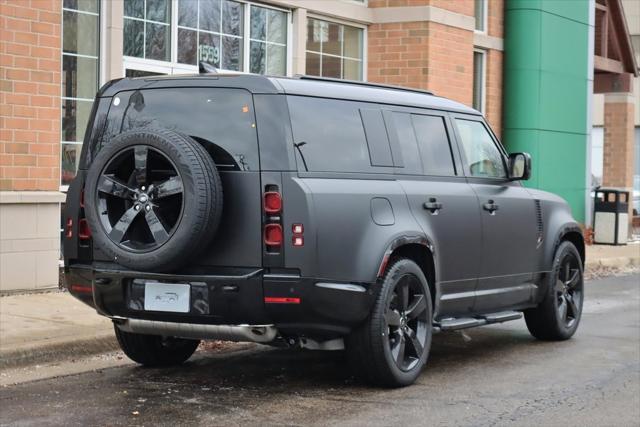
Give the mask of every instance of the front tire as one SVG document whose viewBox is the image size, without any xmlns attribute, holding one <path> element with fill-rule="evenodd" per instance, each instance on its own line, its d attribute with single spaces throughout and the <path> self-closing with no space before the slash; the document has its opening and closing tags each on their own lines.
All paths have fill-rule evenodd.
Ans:
<svg viewBox="0 0 640 427">
<path fill-rule="evenodd" d="M 579 252 L 571 242 L 565 241 L 556 249 L 552 270 L 549 276 L 544 299 L 537 307 L 524 311 L 526 324 L 531 334 L 538 339 L 553 341 L 566 340 L 572 337 L 577 330 L 581 316 L 584 296 L 583 266 Z"/>
<path fill-rule="evenodd" d="M 123 331 L 114 323 L 115 334 L 119 344 L 124 353 L 132 360 L 145 366 L 152 367 L 160 367 L 173 366 L 181 364 L 190 358 L 198 346 L 201 341 L 179 338 L 165 337 L 153 335 L 140 334 Z"/>
<path fill-rule="evenodd" d="M 427 279 L 418 265 L 410 259 L 399 259 L 390 264 L 385 274 L 379 294 L 369 318 L 347 338 L 347 352 L 351 366 L 361 378 L 373 384 L 389 387 L 400 387 L 412 384 L 420 374 L 427 360 L 431 343 L 432 331 L 432 304 Z"/>
</svg>

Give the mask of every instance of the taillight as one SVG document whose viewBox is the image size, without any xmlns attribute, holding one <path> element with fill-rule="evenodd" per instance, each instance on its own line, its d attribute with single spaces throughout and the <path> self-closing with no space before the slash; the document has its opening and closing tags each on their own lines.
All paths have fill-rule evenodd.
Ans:
<svg viewBox="0 0 640 427">
<path fill-rule="evenodd" d="M 73 237 L 73 220 L 72 218 L 68 218 L 66 222 L 65 233 L 65 237 L 70 239 L 71 238 Z"/>
<path fill-rule="evenodd" d="M 265 186 L 263 197 L 264 221 L 264 243 L 266 252 L 272 254 L 277 254 L 281 253 L 284 236 L 282 225 L 282 218 L 283 202 L 281 194 L 277 185 L 270 184 Z"/>
<path fill-rule="evenodd" d="M 279 192 L 273 191 L 269 191 L 264 193 L 264 207 L 265 213 L 270 214 L 276 214 L 281 212 L 282 208 L 282 198 Z"/>
<path fill-rule="evenodd" d="M 80 240 L 89 240 L 91 237 L 91 231 L 87 221 L 85 218 L 83 218 L 79 220 L 78 225 L 78 236 Z"/>
<path fill-rule="evenodd" d="M 269 247 L 274 247 L 281 246 L 283 241 L 283 232 L 282 228 L 280 224 L 266 224 L 264 231 L 264 240 L 265 244 Z"/>
</svg>

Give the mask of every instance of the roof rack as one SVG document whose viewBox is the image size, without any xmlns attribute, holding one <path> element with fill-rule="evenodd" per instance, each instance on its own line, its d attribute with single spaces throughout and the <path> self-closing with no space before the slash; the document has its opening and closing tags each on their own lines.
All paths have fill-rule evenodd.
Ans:
<svg viewBox="0 0 640 427">
<path fill-rule="evenodd" d="M 399 86 L 388 85 L 384 84 L 374 83 L 352 80 L 334 78 L 324 77 L 305 75 L 296 75 L 293 77 L 302 80 L 309 80 L 330 82 L 339 83 L 350 84 L 362 86 L 373 87 L 412 92 L 420 93 L 430 95 L 434 95 L 434 93 L 429 91 Z"/>
</svg>

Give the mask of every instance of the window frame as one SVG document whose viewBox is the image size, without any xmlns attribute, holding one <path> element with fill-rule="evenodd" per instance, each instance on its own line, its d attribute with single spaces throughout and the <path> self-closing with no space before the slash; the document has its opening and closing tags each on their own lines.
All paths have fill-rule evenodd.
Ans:
<svg viewBox="0 0 640 427">
<path fill-rule="evenodd" d="M 97 86 L 96 93 L 107 81 L 108 70 L 107 63 L 103 59 L 107 51 L 109 41 L 105 35 L 107 28 L 106 13 L 107 7 L 106 2 L 110 0 L 98 0 L 98 6 L 99 8 L 97 13 L 65 8 L 63 0 L 60 0 L 61 5 L 60 28 L 60 37 L 62 42 L 64 35 L 64 12 L 65 10 L 97 16 L 98 18 L 98 43 L 97 68 Z M 59 146 L 58 150 L 59 154 L 59 167 L 57 179 L 59 184 L 58 190 L 63 193 L 68 192 L 69 184 L 62 184 L 62 176 L 63 172 L 62 163 L 62 150 L 64 144 L 75 145 L 82 147 L 84 142 L 84 134 L 82 141 L 64 141 L 62 137 L 62 112 L 61 110 L 60 121 Z M 79 99 L 83 100 L 86 98 L 69 98 L 64 96 L 63 92 L 63 83 L 62 79 L 64 75 L 63 69 L 64 65 L 64 55 L 79 57 L 89 57 L 93 58 L 92 56 L 72 54 L 65 54 L 61 45 L 60 58 L 60 95 L 59 102 L 62 111 L 62 102 L 66 99 Z M 92 99 L 92 109 L 96 99 Z"/>
<path fill-rule="evenodd" d="M 459 113 L 450 113 L 451 127 L 455 136 L 456 143 L 461 162 L 462 175 L 468 179 L 479 180 L 486 183 L 501 183 L 512 182 L 509 178 L 508 163 L 508 155 L 506 150 L 486 121 L 483 116 L 474 115 Z M 471 175 L 469 171 L 469 163 L 463 145 L 462 138 L 459 132 L 456 124 L 456 120 L 462 120 L 478 122 L 483 126 L 488 133 L 494 145 L 498 150 L 500 154 L 505 172 L 505 177 L 492 177 Z"/>
<path fill-rule="evenodd" d="M 306 44 L 308 36 L 305 29 L 308 27 L 308 20 L 313 19 L 355 28 L 362 30 L 362 81 L 367 83 L 368 74 L 367 70 L 368 54 L 368 26 L 357 23 L 310 12 L 307 12 L 307 22 L 305 23 L 304 46 L 305 58 L 304 56 L 305 64 L 305 74 L 307 74 L 306 65 L 307 53 L 311 52 L 320 55 L 326 55 L 322 53 L 314 51 L 307 51 Z M 328 56 L 351 59 L 355 59 L 353 57 L 337 56 L 329 53 Z M 363 3 L 356 2 L 361 5 Z"/>
<path fill-rule="evenodd" d="M 488 53 L 486 50 L 479 48 L 474 48 L 473 53 L 476 54 L 480 54 L 482 59 L 481 75 L 480 100 L 480 108 L 477 110 L 484 114 L 486 111 L 486 98 L 487 76 L 487 63 Z M 474 61 L 472 83 L 475 85 L 475 59 Z M 475 86 L 473 88 L 473 92 L 475 92 Z M 475 106 L 472 107 L 475 108 Z"/>
<path fill-rule="evenodd" d="M 170 44 L 170 61 L 165 61 L 134 57 L 126 56 L 123 55 L 123 77 L 126 69 L 134 69 L 143 71 L 158 72 L 162 72 L 168 75 L 181 74 L 189 74 L 198 73 L 199 69 L 197 65 L 182 64 L 178 62 L 178 2 L 172 1 L 170 28 L 171 39 Z M 218 68 L 221 72 L 228 72 L 244 74 L 249 73 L 250 47 L 250 6 L 255 6 L 275 10 L 286 13 L 287 30 L 286 45 L 286 57 L 285 76 L 292 76 L 292 10 L 285 8 L 247 0 L 232 0 L 243 5 L 242 58 L 242 69 L 238 71 Z"/>
<path fill-rule="evenodd" d="M 483 5 L 482 8 L 482 29 L 478 29 L 476 26 L 475 13 L 476 15 L 475 6 L 475 0 L 474 3 L 474 32 L 480 34 L 488 34 L 488 8 L 489 0 L 481 0 Z"/>
</svg>

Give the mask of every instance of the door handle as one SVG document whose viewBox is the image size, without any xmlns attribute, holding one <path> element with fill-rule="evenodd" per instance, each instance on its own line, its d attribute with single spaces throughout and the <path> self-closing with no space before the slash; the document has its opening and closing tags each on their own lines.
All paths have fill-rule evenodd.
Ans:
<svg viewBox="0 0 640 427">
<path fill-rule="evenodd" d="M 493 215 L 499 208 L 499 205 L 494 202 L 494 200 L 489 200 L 488 202 L 483 205 L 483 209 L 487 211 L 491 214 Z"/>
<path fill-rule="evenodd" d="M 436 215 L 440 209 L 441 210 L 443 208 L 443 204 L 439 202 L 438 203 L 436 198 L 430 198 L 429 201 L 424 203 L 423 206 L 424 209 L 429 211 L 433 214 Z"/>
</svg>

